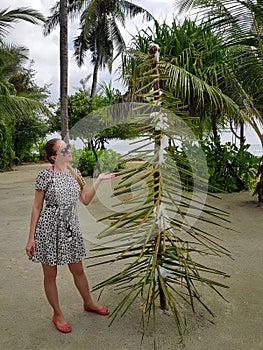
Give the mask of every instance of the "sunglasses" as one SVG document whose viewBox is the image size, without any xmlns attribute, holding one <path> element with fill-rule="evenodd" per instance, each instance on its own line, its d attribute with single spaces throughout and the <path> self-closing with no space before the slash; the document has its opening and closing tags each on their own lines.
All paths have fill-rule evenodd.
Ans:
<svg viewBox="0 0 263 350">
<path fill-rule="evenodd" d="M 63 156 L 64 156 L 69 153 L 70 149 L 70 145 L 68 143 L 67 146 L 61 149 L 61 151 L 60 151 Z"/>
</svg>

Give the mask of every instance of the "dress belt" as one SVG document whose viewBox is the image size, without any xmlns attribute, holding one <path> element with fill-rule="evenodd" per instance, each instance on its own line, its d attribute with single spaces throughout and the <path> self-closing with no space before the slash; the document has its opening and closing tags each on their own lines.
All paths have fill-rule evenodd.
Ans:
<svg viewBox="0 0 263 350">
<path fill-rule="evenodd" d="M 72 236 L 73 230 L 72 223 L 73 211 L 76 207 L 76 205 L 75 203 L 67 204 L 53 204 L 49 203 L 47 204 L 46 204 L 45 208 L 51 208 L 62 209 L 62 216 L 64 219 L 67 225 L 67 231 L 68 229 L 67 236 L 67 241 L 70 242 L 72 241 Z"/>
</svg>

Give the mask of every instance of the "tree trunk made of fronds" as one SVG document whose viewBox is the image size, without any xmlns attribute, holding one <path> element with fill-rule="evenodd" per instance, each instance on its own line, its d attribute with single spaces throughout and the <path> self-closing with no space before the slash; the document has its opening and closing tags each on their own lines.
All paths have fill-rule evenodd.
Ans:
<svg viewBox="0 0 263 350">
<path fill-rule="evenodd" d="M 157 106 L 157 110 L 161 115 L 161 98 L 160 85 L 158 63 L 159 65 L 159 47 L 156 43 L 151 43 L 149 47 L 149 52 L 151 56 L 151 67 L 153 71 L 153 77 L 154 77 L 152 86 L 154 93 L 154 102 Z M 158 161 L 160 160 L 158 159 L 156 164 L 156 168 L 154 174 L 154 183 L 155 201 L 158 207 L 161 205 L 160 200 L 160 175 Z M 167 310 L 167 301 L 161 283 L 160 279 L 158 277 L 158 284 L 160 303 L 160 308 L 163 310 Z M 155 153 L 158 154 L 161 146 L 161 135 L 159 130 L 155 130 Z M 163 249 L 159 246 L 158 257 L 158 261 L 162 262 L 162 255 Z M 157 244 L 158 237 L 161 233 L 158 227 L 158 234 L 156 240 Z"/>
</svg>

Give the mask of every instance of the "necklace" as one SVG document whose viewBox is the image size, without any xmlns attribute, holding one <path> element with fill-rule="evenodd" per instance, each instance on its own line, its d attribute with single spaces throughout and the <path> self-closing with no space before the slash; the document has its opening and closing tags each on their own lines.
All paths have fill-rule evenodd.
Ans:
<svg viewBox="0 0 263 350">
<path fill-rule="evenodd" d="M 62 169 L 63 168 L 60 168 L 56 166 L 56 169 L 53 163 L 52 167 L 52 171 L 55 172 L 64 173 L 68 173 L 69 171 L 67 167 Z"/>
</svg>

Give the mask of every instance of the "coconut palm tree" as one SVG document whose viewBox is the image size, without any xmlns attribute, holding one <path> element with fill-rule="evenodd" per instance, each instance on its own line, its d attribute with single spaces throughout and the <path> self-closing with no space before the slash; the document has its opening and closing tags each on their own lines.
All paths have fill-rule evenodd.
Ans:
<svg viewBox="0 0 263 350">
<path fill-rule="evenodd" d="M 50 112 L 46 106 L 39 101 L 39 91 L 36 91 L 38 96 L 30 94 L 19 94 L 14 83 L 14 79 L 18 77 L 24 61 L 28 59 L 28 50 L 23 47 L 18 47 L 5 42 L 8 31 L 14 24 L 22 20 L 34 24 L 41 24 L 44 20 L 44 16 L 39 12 L 29 8 L 17 8 L 12 10 L 4 9 L 0 9 L 0 131 L 1 137 L 0 147 L 1 156 L 0 169 L 8 169 L 12 164 L 15 156 L 14 143 L 14 131 L 18 123 L 21 116 L 25 116 L 29 122 L 32 116 L 32 120 L 36 121 L 35 127 L 39 127 L 38 118 L 41 115 L 49 115 Z M 33 139 L 31 133 L 29 138 Z M 36 134 L 40 135 L 37 130 Z"/>
<path fill-rule="evenodd" d="M 92 64 L 94 65 L 93 80 L 90 97 L 93 97 L 96 91 L 98 77 L 98 70 L 106 66 L 111 70 L 112 63 L 114 56 L 114 48 L 117 55 L 124 49 L 125 44 L 118 26 L 118 20 L 124 27 L 127 16 L 132 18 L 139 14 L 143 14 L 148 21 L 154 17 L 148 11 L 139 6 L 128 1 L 120 0 L 95 0 L 91 1 L 77 0 L 73 0 L 69 3 L 68 12 L 73 18 L 76 14 L 81 13 L 80 24 L 80 34 L 75 40 L 75 52 L 77 63 L 81 66 L 84 62 L 85 54 L 90 50 L 92 54 Z M 51 10 L 52 15 L 47 20 L 44 33 L 49 34 L 55 28 L 58 23 L 59 17 L 59 6 L 58 2 Z"/>
<path fill-rule="evenodd" d="M 68 142 L 69 138 L 69 133 L 68 110 L 68 27 L 67 4 L 67 0 L 60 0 L 59 4 L 60 8 L 59 14 L 60 24 L 60 105 L 61 123 L 61 127 L 62 139 Z"/>
<path fill-rule="evenodd" d="M 243 109 L 246 115 L 246 121 L 253 127 L 259 138 L 263 147 L 263 137 L 261 129 L 263 122 L 262 106 L 261 99 L 263 84 L 263 55 L 262 34 L 263 30 L 262 5 L 259 1 L 249 1 L 233 0 L 229 1 L 225 0 L 218 1 L 194 0 L 176 0 L 175 5 L 181 13 L 198 9 L 198 17 L 206 20 L 212 31 L 224 40 L 224 46 L 228 48 L 230 52 L 228 56 L 230 58 L 233 69 L 239 71 L 237 82 L 240 88 L 239 90 L 240 94 L 239 99 L 243 101 Z"/>
<path fill-rule="evenodd" d="M 0 114 L 7 116 L 15 116 L 18 111 L 21 113 L 30 113 L 36 109 L 40 109 L 46 113 L 47 113 L 47 108 L 38 102 L 32 99 L 24 97 L 19 97 L 14 94 L 12 90 L 12 86 L 9 82 L 9 79 L 18 67 L 27 57 L 27 50 L 23 47 L 16 47 L 4 43 L 4 40 L 10 28 L 17 22 L 22 20 L 34 24 L 40 24 L 44 22 L 45 18 L 40 12 L 29 8 L 18 8 L 12 10 L 4 9 L 0 9 Z"/>
</svg>

